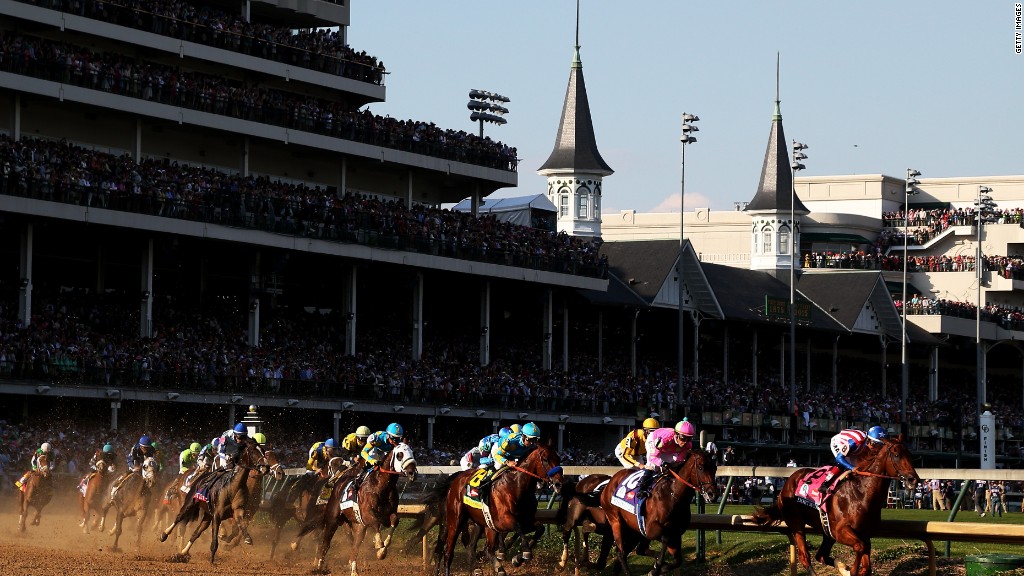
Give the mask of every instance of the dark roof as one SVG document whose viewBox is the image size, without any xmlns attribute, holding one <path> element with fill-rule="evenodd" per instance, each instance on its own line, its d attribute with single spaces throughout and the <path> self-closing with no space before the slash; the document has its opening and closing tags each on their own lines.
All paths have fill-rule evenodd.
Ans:
<svg viewBox="0 0 1024 576">
<path fill-rule="evenodd" d="M 624 306 L 644 308 L 649 304 L 638 295 L 621 279 L 613 273 L 609 273 L 608 278 L 608 287 L 607 291 L 603 291 L 584 289 L 577 290 L 578 293 L 591 304 L 599 306 Z"/>
<path fill-rule="evenodd" d="M 792 190 L 793 182 L 787 143 L 784 133 L 781 114 L 777 100 L 769 139 L 763 163 L 760 180 L 756 194 L 746 207 L 747 211 L 775 210 L 789 213 L 791 204 L 790 197 L 795 197 L 793 212 L 806 215 L 809 211 Z"/>
<path fill-rule="evenodd" d="M 559 127 L 554 148 L 549 158 L 537 171 L 542 174 L 546 172 L 584 172 L 607 176 L 614 172 L 603 159 L 597 147 L 578 47 L 577 45 L 570 74 Z"/>
<path fill-rule="evenodd" d="M 622 280 L 633 291 L 649 305 L 660 290 L 667 276 L 672 273 L 679 250 L 679 240 L 651 240 L 649 241 L 624 241 L 603 243 L 600 249 L 602 255 L 607 255 L 609 264 L 609 272 Z"/>
<path fill-rule="evenodd" d="M 767 271 L 757 271 L 715 264 L 704 263 L 702 267 L 712 290 L 724 314 L 727 321 L 742 321 L 779 324 L 787 324 L 789 319 L 777 319 L 765 315 L 766 296 L 789 301 L 789 286 Z M 809 323 L 801 321 L 801 326 L 836 332 L 850 332 L 844 326 L 831 317 L 798 291 L 796 295 L 797 302 L 811 303 L 811 319 Z"/>
</svg>

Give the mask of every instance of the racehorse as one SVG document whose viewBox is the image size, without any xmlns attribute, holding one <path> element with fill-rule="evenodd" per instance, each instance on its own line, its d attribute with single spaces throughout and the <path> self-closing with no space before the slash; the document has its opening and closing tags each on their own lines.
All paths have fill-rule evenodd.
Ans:
<svg viewBox="0 0 1024 576">
<path fill-rule="evenodd" d="M 301 526 L 318 519 L 316 526 L 321 528 L 325 504 L 317 505 L 318 497 L 327 479 L 311 472 L 302 475 L 286 477 L 284 485 L 270 498 L 269 515 L 274 528 L 271 545 L 271 558 L 273 558 L 284 526 L 293 519 Z M 343 458 L 335 457 L 329 461 L 327 473 L 329 477 L 344 469 Z M 298 537 L 293 544 L 293 551 L 297 550 L 302 537 Z"/>
<path fill-rule="evenodd" d="M 823 538 L 814 559 L 843 571 L 842 563 L 829 556 L 832 548 L 837 541 L 852 548 L 854 552 L 854 562 L 850 572 L 854 576 L 867 576 L 871 574 L 871 535 L 876 532 L 881 520 L 881 510 L 886 504 L 888 486 L 891 480 L 900 479 L 912 489 L 921 481 L 911 461 L 911 455 L 901 435 L 893 439 L 867 444 L 866 449 L 850 457 L 855 469 L 847 478 L 836 485 L 832 495 L 827 497 L 824 507 L 828 528 L 822 530 Z M 775 502 L 768 508 L 757 507 L 754 514 L 755 521 L 763 525 L 778 525 L 781 521 L 785 521 L 790 542 L 797 550 L 800 561 L 811 575 L 815 574 L 810 558 L 805 537 L 805 526 L 823 529 L 823 514 L 817 508 L 801 503 L 797 498 L 803 479 L 813 474 L 822 474 L 824 469 L 803 468 L 794 471 L 785 483 Z"/>
<path fill-rule="evenodd" d="M 284 467 L 279 462 L 275 451 L 271 449 L 266 449 L 257 465 L 250 474 L 247 480 L 248 499 L 244 507 L 244 517 L 247 522 L 251 521 L 262 505 L 263 499 L 263 481 L 268 475 L 278 480 L 284 479 Z M 222 536 L 229 544 L 237 545 L 242 535 L 237 522 L 232 519 L 226 519 L 232 522 L 230 533 Z"/>
<path fill-rule="evenodd" d="M 520 537 L 522 554 L 512 562 L 517 565 L 519 559 L 526 561 L 532 558 L 531 542 L 525 533 L 536 532 L 535 540 L 543 533 L 542 526 L 536 520 L 537 501 L 536 494 L 538 481 L 550 484 L 556 491 L 560 489 L 563 477 L 558 454 L 546 445 L 539 445 L 519 462 L 509 462 L 504 470 L 495 473 L 490 488 L 490 501 L 484 503 L 478 508 L 464 503 L 468 485 L 478 489 L 483 470 L 470 470 L 459 472 L 451 477 L 447 487 L 444 527 L 440 530 L 435 548 L 436 573 L 450 576 L 456 538 L 470 520 L 486 529 L 487 545 L 486 550 L 496 574 L 504 576 L 504 533 L 515 532 Z"/>
<path fill-rule="evenodd" d="M 562 503 L 556 516 L 556 524 L 560 526 L 563 538 L 563 550 L 559 563 L 559 569 L 566 569 L 570 550 L 570 540 L 573 533 L 577 533 L 577 544 L 573 549 L 575 568 L 575 574 L 579 574 L 582 567 L 604 569 L 613 542 L 610 528 L 603 510 L 600 506 L 600 496 L 595 492 L 602 483 L 606 485 L 612 476 L 605 474 L 591 474 L 574 483 L 568 481 L 562 485 Z M 602 541 L 598 560 L 595 564 L 590 561 L 587 533 L 580 533 L 579 528 L 588 521 L 594 525 L 594 532 L 602 536 Z"/>
<path fill-rule="evenodd" d="M 105 525 L 105 520 L 110 507 L 114 506 L 117 510 L 114 527 L 110 532 L 116 537 L 112 550 L 117 550 L 120 536 L 122 532 L 124 517 L 138 516 L 136 547 L 140 545 L 143 525 L 150 510 L 151 493 L 158 465 L 154 457 L 147 457 L 144 461 L 140 472 L 130 472 L 118 482 L 111 487 L 110 496 L 101 511 L 99 529 L 103 529 Z"/>
<path fill-rule="evenodd" d="M 338 527 L 343 524 L 349 526 L 350 542 L 350 554 L 349 563 L 352 576 L 357 576 L 357 561 L 360 546 L 368 528 L 375 529 L 374 544 L 377 559 L 383 560 L 397 526 L 399 497 L 397 486 L 398 476 L 403 475 L 410 480 L 415 480 L 417 473 L 417 464 L 411 447 L 402 442 L 395 446 L 376 469 L 367 474 L 358 490 L 354 501 L 344 501 L 347 506 L 343 508 L 343 497 L 349 488 L 350 480 L 358 474 L 360 468 L 354 467 L 344 472 L 334 485 L 323 516 L 324 529 L 317 552 L 314 572 L 327 573 L 325 559 L 333 537 Z M 298 538 L 316 528 L 315 523 L 307 522 L 300 531 Z M 384 527 L 390 527 L 390 532 L 383 539 L 381 534 Z"/>
<path fill-rule="evenodd" d="M 99 527 L 101 509 L 103 505 L 103 500 L 107 494 L 106 490 L 113 475 L 113 469 L 101 460 L 96 464 L 100 467 L 85 476 L 79 486 L 79 500 L 82 513 L 80 524 L 83 528 L 84 533 L 88 534 L 90 530 L 89 525 L 91 514 L 95 513 L 97 517 L 93 527 Z M 84 491 L 81 489 L 84 484 Z"/>
<path fill-rule="evenodd" d="M 189 551 L 195 542 L 212 524 L 213 528 L 211 537 L 210 562 L 214 563 L 219 540 L 218 536 L 221 522 L 232 517 L 237 524 L 246 544 L 252 544 L 252 539 L 248 532 L 245 508 L 248 502 L 248 477 L 255 468 L 268 468 L 266 464 L 260 464 L 264 457 L 263 449 L 251 438 L 244 436 L 238 440 L 239 450 L 234 469 L 230 471 L 219 471 L 197 482 L 190 493 L 194 498 L 187 500 L 178 513 L 173 523 L 161 532 L 159 540 L 163 542 L 179 523 L 199 518 L 199 525 L 181 551 L 172 557 L 172 561 L 188 561 Z M 207 495 L 205 500 L 194 497 L 200 492 Z"/>
<path fill-rule="evenodd" d="M 26 522 L 30 507 L 36 510 L 32 523 L 33 527 L 40 524 L 41 511 L 50 501 L 53 495 L 51 471 L 47 454 L 43 453 L 39 455 L 36 469 L 27 474 L 19 493 L 19 531 L 26 532 Z"/>
<path fill-rule="evenodd" d="M 620 564 L 626 575 L 631 574 L 627 561 L 627 555 L 634 540 L 639 536 L 662 542 L 662 549 L 649 574 L 669 574 L 681 565 L 681 537 L 688 527 L 691 519 L 690 506 L 696 491 L 708 504 L 718 497 L 718 489 L 715 479 L 717 467 L 713 458 L 701 448 L 693 447 L 683 460 L 662 466 L 664 473 L 655 478 L 650 489 L 650 496 L 643 500 L 641 511 L 645 526 L 641 529 L 637 514 L 626 510 L 614 503 L 634 495 L 639 479 L 636 469 L 624 469 L 613 475 L 607 488 L 601 492 L 600 501 L 616 545 Z M 672 554 L 671 562 L 666 563 L 666 554 Z"/>
</svg>

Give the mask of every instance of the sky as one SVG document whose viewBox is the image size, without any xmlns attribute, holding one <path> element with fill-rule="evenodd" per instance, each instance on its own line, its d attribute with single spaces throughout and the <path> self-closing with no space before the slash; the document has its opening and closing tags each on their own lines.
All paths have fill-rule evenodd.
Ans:
<svg viewBox="0 0 1024 576">
<path fill-rule="evenodd" d="M 598 148 L 615 173 L 603 180 L 603 211 L 678 212 L 683 188 L 687 213 L 698 207 L 727 210 L 754 197 L 770 129 L 776 90 L 776 56 L 781 57 L 780 98 L 786 137 L 808 144 L 805 176 L 877 173 L 903 177 L 910 166 L 927 178 L 1024 174 L 1024 56 L 1015 52 L 1015 2 L 1003 0 L 963 1 L 780 1 L 580 0 L 579 27 L 581 56 Z M 485 135 L 519 149 L 519 186 L 494 192 L 493 198 L 545 193 L 547 180 L 536 173 L 553 149 L 573 57 L 576 29 L 576 0 L 467 1 L 463 0 L 351 0 L 350 46 L 379 58 L 387 68 L 387 101 L 369 106 L 375 114 L 432 122 L 441 127 L 477 132 L 466 107 L 470 88 L 509 96 L 507 125 L 484 124 Z M 683 112 L 699 115 L 697 142 L 685 148 L 685 182 L 681 168 L 680 120 Z"/>
</svg>

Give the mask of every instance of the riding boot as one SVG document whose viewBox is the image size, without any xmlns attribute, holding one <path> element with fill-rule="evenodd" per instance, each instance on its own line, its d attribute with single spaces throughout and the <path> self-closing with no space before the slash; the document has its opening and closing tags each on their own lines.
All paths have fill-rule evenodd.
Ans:
<svg viewBox="0 0 1024 576">
<path fill-rule="evenodd" d="M 17 488 L 21 489 L 27 481 L 28 477 L 30 476 L 31 472 L 26 472 L 15 484 Z"/>
<path fill-rule="evenodd" d="M 649 498 L 651 489 L 655 475 L 653 471 L 649 470 L 645 470 L 643 475 L 639 481 L 636 493 L 637 498 Z"/>
</svg>

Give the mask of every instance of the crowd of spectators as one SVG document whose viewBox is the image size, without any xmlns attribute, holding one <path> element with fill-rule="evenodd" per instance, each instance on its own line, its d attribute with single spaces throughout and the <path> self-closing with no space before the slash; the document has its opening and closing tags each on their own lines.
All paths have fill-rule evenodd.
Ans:
<svg viewBox="0 0 1024 576">
<path fill-rule="evenodd" d="M 355 110 L 341 101 L 327 100 L 269 88 L 260 84 L 231 79 L 222 75 L 206 74 L 114 53 L 97 52 L 86 47 L 5 31 L 0 38 L 0 70 L 198 111 L 295 129 L 358 142 L 508 171 L 517 170 L 517 152 L 515 148 L 463 131 L 445 130 L 432 123 L 376 116 L 367 109 Z"/>
<path fill-rule="evenodd" d="M 386 73 L 383 63 L 362 51 L 356 51 L 347 45 L 341 30 L 324 28 L 298 29 L 246 21 L 240 15 L 228 13 L 215 6 L 197 5 L 179 0 L 141 0 L 130 2 L 120 2 L 104 0 L 19 0 L 26 3 L 92 19 L 232 51 L 357 80 L 382 85 Z"/>
<path fill-rule="evenodd" d="M 818 383 L 798 394 L 798 408 L 790 409 L 785 385 L 770 375 L 754 385 L 752 376 L 737 366 L 727 380 L 715 369 L 704 365 L 700 377 L 685 379 L 685 407 L 675 397 L 676 380 L 671 363 L 646 362 L 634 377 L 626 366 L 610 364 L 598 374 L 593 359 L 580 358 L 568 373 L 541 371 L 536 354 L 514 344 L 498 346 L 492 364 L 484 369 L 475 361 L 476 344 L 470 340 L 429 341 L 420 363 L 409 362 L 387 330 L 361 336 L 360 353 L 353 357 L 343 355 L 339 318 L 331 315 L 269 312 L 260 347 L 247 346 L 242 312 L 223 305 L 215 311 L 188 309 L 167 298 L 154 303 L 155 336 L 150 339 L 138 338 L 137 302 L 73 290 L 57 294 L 34 294 L 36 312 L 31 326 L 18 326 L 14 301 L 0 305 L 0 379 L 41 379 L 62 384 L 85 384 L 183 390 L 218 390 L 323 397 L 362 398 L 411 404 L 514 407 L 529 411 L 569 412 L 640 416 L 657 411 L 667 422 L 679 417 L 683 408 L 692 414 L 715 411 L 791 415 L 809 426 L 811 417 L 855 422 L 899 422 L 901 410 L 898 387 L 890 387 L 889 394 L 865 393 L 863 382 L 873 380 L 876 367 L 845 365 L 838 391 L 831 391 L 831 383 Z M 993 375 L 992 396 L 1001 425 L 1020 429 L 1024 424 L 1018 385 L 996 386 Z M 973 407 L 973 376 L 944 371 L 943 400 Z M 910 425 L 928 425 L 935 420 L 936 405 L 926 400 L 922 382 L 913 382 L 907 410 Z M 611 454 L 587 445 L 572 450 L 573 463 L 600 464 Z M 290 457 L 298 458 L 317 435 L 311 430 L 285 447 Z M 462 453 L 436 446 L 429 452 L 436 463 L 446 463 Z M 749 428 L 737 427 L 734 440 L 751 441 Z M 759 442 L 779 442 L 778 431 L 766 430 Z M 975 426 L 974 410 L 964 410 L 963 426 Z"/>
<path fill-rule="evenodd" d="M 922 297 L 916 294 L 909 299 L 906 311 L 907 315 L 940 315 L 971 319 L 978 319 L 978 308 L 975 303 L 935 298 Z M 984 322 L 992 322 L 1007 330 L 1024 330 L 1024 312 L 1021 308 L 987 303 L 981 310 L 980 320 Z M 893 301 L 898 311 L 902 312 L 904 303 L 899 298 Z"/>
<path fill-rule="evenodd" d="M 336 195 L 333 189 L 271 180 L 266 177 L 246 176 L 149 157 L 137 162 L 127 154 L 118 156 L 55 140 L 25 137 L 17 141 L 0 134 L 0 193 L 126 211 L 258 229 L 343 242 L 355 242 L 438 255 L 575 274 L 603 277 L 607 270 L 607 259 L 599 253 L 600 241 L 500 221 L 492 215 L 476 217 L 469 213 L 421 205 L 407 206 L 404 202 L 357 194 Z"/>
</svg>

